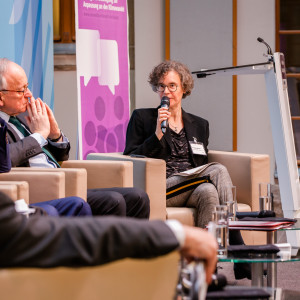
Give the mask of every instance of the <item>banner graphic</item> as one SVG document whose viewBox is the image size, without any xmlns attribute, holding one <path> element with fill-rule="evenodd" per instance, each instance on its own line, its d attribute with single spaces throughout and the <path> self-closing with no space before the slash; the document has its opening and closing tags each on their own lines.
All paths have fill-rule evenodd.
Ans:
<svg viewBox="0 0 300 300">
<path fill-rule="evenodd" d="M 129 115 L 129 81 L 127 4 L 127 0 L 76 0 L 76 49 L 77 71 L 78 100 L 79 122 L 79 157 L 85 159 L 88 153 L 97 152 L 119 152 L 123 151 L 125 143 L 125 133 Z"/>
</svg>

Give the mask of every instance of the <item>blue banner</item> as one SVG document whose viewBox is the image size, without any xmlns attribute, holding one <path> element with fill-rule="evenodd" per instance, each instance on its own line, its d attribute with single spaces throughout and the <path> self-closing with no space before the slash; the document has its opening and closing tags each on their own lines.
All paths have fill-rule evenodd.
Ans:
<svg viewBox="0 0 300 300">
<path fill-rule="evenodd" d="M 0 24 L 0 36 L 1 42 L 0 53 L 0 57 L 5 57 L 15 62 L 23 67 L 27 75 L 29 86 L 35 98 L 39 97 L 49 105 L 53 110 L 54 100 L 54 89 L 53 50 L 53 16 L 52 1 L 32 0 L 7 0 L 1 1 L 0 8 L 1 13 Z"/>
</svg>

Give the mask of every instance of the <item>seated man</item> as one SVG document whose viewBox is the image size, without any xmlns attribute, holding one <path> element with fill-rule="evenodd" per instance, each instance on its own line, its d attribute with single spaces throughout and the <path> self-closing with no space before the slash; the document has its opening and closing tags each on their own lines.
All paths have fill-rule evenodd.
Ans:
<svg viewBox="0 0 300 300">
<path fill-rule="evenodd" d="M 116 260 L 128 257 L 135 258 L 148 258 L 163 255 L 179 248 L 183 256 L 190 260 L 197 258 L 205 260 L 207 282 L 210 283 L 212 274 L 215 270 L 217 259 L 216 255 L 217 243 L 211 234 L 199 228 L 184 226 L 174 220 L 165 222 L 160 220 L 153 221 L 118 218 L 112 216 L 76 218 L 61 218 L 33 216 L 29 218 L 16 212 L 13 203 L 7 196 L 0 192 L 0 263 L 2 267 L 40 267 L 73 266 L 101 265 Z"/>
<path fill-rule="evenodd" d="M 70 144 L 66 136 L 62 133 L 50 108 L 40 99 L 35 99 L 28 87 L 28 82 L 26 74 L 22 67 L 7 59 L 3 58 L 0 61 L 0 117 L 6 121 L 8 125 L 8 137 L 11 161 L 13 167 L 37 167 L 56 168 L 60 167 L 57 161 L 63 161 L 69 158 Z M 139 218 L 148 218 L 150 211 L 149 199 L 146 193 L 136 188 L 113 188 L 109 189 L 93 189 L 87 191 L 87 201 L 91 208 L 94 215 L 110 215 L 129 216 Z M 26 120 L 21 121 L 17 116 L 27 111 Z"/>
<path fill-rule="evenodd" d="M 82 199 L 78 197 L 67 197 L 62 199 L 58 199 L 36 203 L 30 206 L 41 207 L 48 215 L 53 216 L 91 216 L 92 214 L 90 206 Z M 10 171 L 11 167 L 11 163 L 9 151 L 9 146 L 7 136 L 7 125 L 5 121 L 0 117 L 0 173 L 5 173 Z"/>
</svg>

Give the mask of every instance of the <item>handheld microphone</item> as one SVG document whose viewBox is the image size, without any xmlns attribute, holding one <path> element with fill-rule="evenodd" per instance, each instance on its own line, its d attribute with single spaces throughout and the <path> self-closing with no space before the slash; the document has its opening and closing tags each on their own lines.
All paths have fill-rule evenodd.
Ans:
<svg viewBox="0 0 300 300">
<path fill-rule="evenodd" d="M 167 96 L 163 96 L 161 100 L 161 107 L 164 107 L 169 109 L 170 101 L 168 97 Z M 167 126 L 168 128 L 168 124 L 167 120 L 166 120 L 162 122 L 161 125 L 161 129 L 163 134 L 165 134 L 166 130 Z"/>
<path fill-rule="evenodd" d="M 270 46 L 260 37 L 258 37 L 257 40 L 259 42 L 265 44 L 268 50 L 267 53 L 269 55 L 273 55 L 273 53 Z"/>
</svg>

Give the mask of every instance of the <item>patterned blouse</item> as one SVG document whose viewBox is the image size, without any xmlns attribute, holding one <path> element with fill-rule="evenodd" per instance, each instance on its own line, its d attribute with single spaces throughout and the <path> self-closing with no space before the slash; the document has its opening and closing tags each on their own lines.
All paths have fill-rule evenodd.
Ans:
<svg viewBox="0 0 300 300">
<path fill-rule="evenodd" d="M 167 178 L 177 173 L 193 168 L 192 161 L 190 155 L 187 138 L 186 135 L 184 128 L 178 133 L 177 133 L 171 129 L 170 130 L 172 138 L 171 150 L 171 154 L 168 159 L 166 163 L 167 174 Z"/>
</svg>

